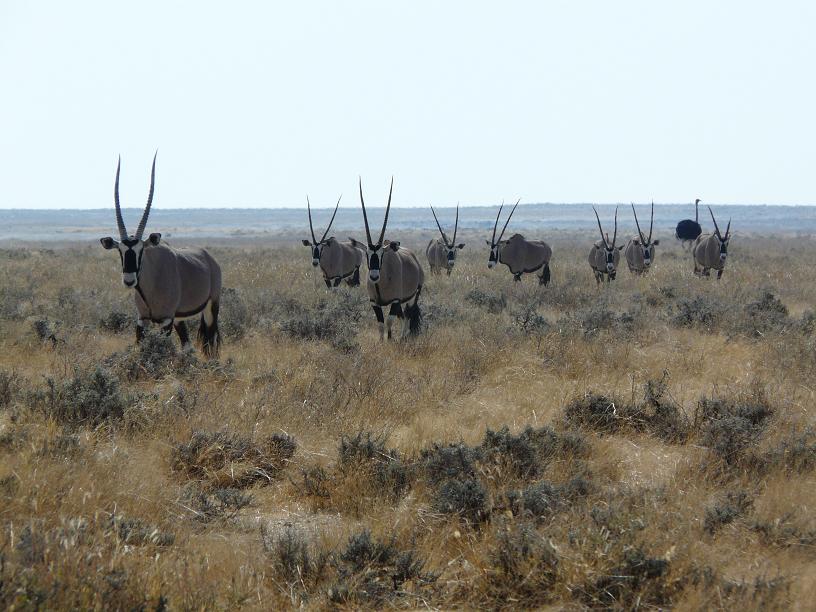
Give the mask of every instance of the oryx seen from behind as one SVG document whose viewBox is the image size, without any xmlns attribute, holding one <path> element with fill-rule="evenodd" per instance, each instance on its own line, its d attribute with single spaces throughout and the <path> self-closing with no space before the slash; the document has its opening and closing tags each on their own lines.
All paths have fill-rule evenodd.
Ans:
<svg viewBox="0 0 816 612">
<path fill-rule="evenodd" d="M 135 234 L 128 235 L 122 215 L 119 199 L 119 182 L 121 159 L 117 167 L 114 194 L 116 219 L 119 233 L 119 241 L 107 236 L 100 241 L 105 249 L 117 248 L 120 256 L 124 286 L 135 289 L 134 298 L 138 313 L 136 340 L 141 342 L 145 325 L 151 322 L 158 323 L 166 334 L 170 334 L 174 326 L 185 350 L 191 345 L 184 320 L 201 314 L 198 336 L 205 354 L 209 356 L 217 354 L 220 342 L 217 322 L 221 287 L 221 270 L 217 263 L 207 251 L 195 248 L 175 249 L 161 242 L 161 233 L 151 233 L 146 240 L 142 238 L 149 215 L 154 192 L 156 155 L 154 156 L 148 200 Z"/>
<path fill-rule="evenodd" d="M 506 265 L 513 275 L 515 281 L 520 281 L 523 274 L 535 272 L 541 269 L 539 277 L 539 284 L 547 285 L 550 280 L 550 269 L 549 265 L 552 255 L 552 248 L 545 241 L 531 241 L 526 239 L 520 234 L 513 234 L 506 242 L 502 239 L 510 220 L 520 201 L 518 200 L 508 216 L 502 230 L 497 239 L 496 234 L 497 227 L 503 207 L 503 202 L 499 209 L 491 238 L 486 242 L 490 248 L 488 266 L 491 270 L 499 263 Z"/>
<path fill-rule="evenodd" d="M 432 239 L 426 248 L 426 254 L 432 274 L 439 274 L 445 268 L 447 275 L 450 275 L 455 263 L 457 249 L 460 250 L 465 246 L 464 243 L 456 244 L 456 238 L 458 229 L 459 207 L 457 202 L 455 225 L 454 225 L 453 237 L 450 241 L 439 222 L 432 205 L 430 206 L 435 220 L 442 238 Z"/>
<path fill-rule="evenodd" d="M 392 326 L 395 318 L 403 319 L 402 337 L 420 332 L 421 314 L 418 302 L 424 282 L 424 272 L 414 252 L 400 246 L 400 242 L 384 240 L 390 208 L 393 183 L 392 179 L 382 228 L 376 243 L 372 240 L 363 196 L 362 185 L 360 179 L 360 197 L 367 240 L 367 254 L 369 273 L 367 285 L 370 301 L 379 325 L 380 339 L 384 338 L 386 328 L 388 338 L 392 338 Z M 384 307 L 389 307 L 389 312 L 385 320 L 383 312 Z"/>
<path fill-rule="evenodd" d="M 320 266 L 326 287 L 338 287 L 344 279 L 349 286 L 360 286 L 359 269 L 363 262 L 365 251 L 350 242 L 341 242 L 332 237 L 327 237 L 339 208 L 340 198 L 338 200 L 332 216 L 326 229 L 320 240 L 317 240 L 314 232 L 309 199 L 307 195 L 307 207 L 310 230 L 312 240 L 302 240 L 302 244 L 311 248 L 313 266 Z"/>
<path fill-rule="evenodd" d="M 640 229 L 634 205 L 632 203 L 632 208 L 638 231 L 638 236 L 633 237 L 627 242 L 624 253 L 630 272 L 636 275 L 641 275 L 647 273 L 654 261 L 655 253 L 655 246 L 659 245 L 659 239 L 652 241 L 652 236 L 654 216 L 654 204 L 652 200 L 651 211 L 651 216 L 648 239 Z"/>
<path fill-rule="evenodd" d="M 698 197 L 695 201 L 695 220 L 688 219 L 682 220 L 677 224 L 675 233 L 676 237 L 681 243 L 684 246 L 689 245 L 701 235 L 702 229 L 699 223 L 699 218 L 698 209 L 700 200 Z"/>
<path fill-rule="evenodd" d="M 590 251 L 588 259 L 590 265 L 593 271 L 598 285 L 604 281 L 604 274 L 608 283 L 615 279 L 620 257 L 620 251 L 624 246 L 616 246 L 617 226 L 617 206 L 615 211 L 613 239 L 611 243 L 608 240 L 608 235 L 605 235 L 596 209 L 593 205 L 593 210 L 595 214 L 600 232 L 601 240 L 595 242 Z"/>
<path fill-rule="evenodd" d="M 727 251 L 730 238 L 730 226 L 731 220 L 729 219 L 725 235 L 722 235 L 710 207 L 708 206 L 715 228 L 714 234 L 701 234 L 696 240 L 693 247 L 694 271 L 695 275 L 709 276 L 711 269 L 717 270 L 717 278 L 721 279 L 727 256 Z"/>
</svg>

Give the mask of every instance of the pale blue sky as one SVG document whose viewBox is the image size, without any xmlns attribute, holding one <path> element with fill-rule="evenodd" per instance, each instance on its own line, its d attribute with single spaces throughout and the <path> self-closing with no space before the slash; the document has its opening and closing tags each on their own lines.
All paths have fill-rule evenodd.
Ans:
<svg viewBox="0 0 816 612">
<path fill-rule="evenodd" d="M 155 206 L 302 206 L 307 192 L 315 205 L 329 206 L 344 192 L 343 204 L 357 206 L 356 181 L 361 174 L 369 203 L 384 204 L 390 175 L 395 174 L 394 205 L 494 203 L 502 199 L 532 202 L 687 202 L 698 196 L 712 203 L 816 203 L 816 83 L 816 2 L 449 1 L 119 2 L 0 0 L 0 207 L 110 207 L 117 154 L 122 153 L 122 201 L 127 207 L 144 204 L 153 149 L 159 148 Z"/>
</svg>

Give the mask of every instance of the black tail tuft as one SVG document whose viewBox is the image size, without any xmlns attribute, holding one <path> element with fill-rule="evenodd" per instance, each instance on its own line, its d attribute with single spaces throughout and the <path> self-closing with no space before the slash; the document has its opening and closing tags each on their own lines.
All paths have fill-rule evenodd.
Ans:
<svg viewBox="0 0 816 612">
<path fill-rule="evenodd" d="M 207 358 L 217 357 L 220 349 L 221 340 L 218 325 L 218 320 L 219 306 L 218 302 L 213 302 L 211 306 L 211 310 L 213 318 L 213 322 L 211 326 L 207 326 L 204 315 L 202 313 L 198 334 L 198 339 L 201 344 L 202 351 Z"/>
<path fill-rule="evenodd" d="M 551 276 L 549 264 L 545 264 L 540 277 L 539 284 L 546 286 L 548 285 L 551 279 Z"/>
<path fill-rule="evenodd" d="M 360 285 L 360 276 L 359 267 L 357 267 L 351 277 L 347 282 L 349 287 L 356 287 Z"/>
<path fill-rule="evenodd" d="M 422 286 L 419 286 L 414 300 L 413 305 L 406 305 L 405 310 L 405 316 L 408 318 L 410 335 L 417 335 L 421 332 L 422 317 L 420 308 L 418 302 L 421 292 Z"/>
</svg>

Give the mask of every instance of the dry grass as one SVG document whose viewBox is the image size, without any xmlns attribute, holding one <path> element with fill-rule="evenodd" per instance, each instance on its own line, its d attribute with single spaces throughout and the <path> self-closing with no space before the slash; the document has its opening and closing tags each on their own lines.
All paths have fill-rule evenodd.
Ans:
<svg viewBox="0 0 816 612">
<path fill-rule="evenodd" d="M 429 277 L 423 295 L 425 332 L 406 342 L 381 345 L 363 289 L 327 293 L 299 247 L 214 247 L 227 283 L 222 312 L 226 343 L 219 363 L 182 353 L 158 336 L 134 348 L 130 296 L 118 284 L 118 259 L 94 247 L 60 251 L 61 268 L 46 250 L 0 251 L 0 608 L 30 609 L 535 608 L 807 609 L 816 592 L 816 523 L 813 518 L 816 463 L 813 374 L 816 363 L 816 270 L 805 263 L 816 255 L 816 243 L 798 243 L 795 254 L 764 238 L 737 237 L 723 281 L 694 279 L 688 255 L 673 243 L 660 248 L 652 275 L 638 280 L 623 271 L 612 287 L 597 290 L 585 258 L 586 237 L 555 235 L 552 286 L 540 289 L 534 277 L 515 284 L 505 269 L 488 272 L 485 252 L 467 247 L 451 276 Z"/>
</svg>

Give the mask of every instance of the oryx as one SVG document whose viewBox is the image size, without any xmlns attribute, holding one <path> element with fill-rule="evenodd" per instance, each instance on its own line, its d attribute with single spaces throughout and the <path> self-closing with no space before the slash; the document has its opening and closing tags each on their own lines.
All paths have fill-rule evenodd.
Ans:
<svg viewBox="0 0 816 612">
<path fill-rule="evenodd" d="M 154 155 L 148 201 L 135 234 L 128 236 L 123 219 L 119 199 L 119 182 L 121 158 L 117 166 L 114 195 L 116 218 L 120 240 L 107 237 L 100 239 L 104 249 L 118 249 L 122 266 L 123 282 L 126 287 L 135 288 L 134 298 L 138 314 L 136 333 L 137 343 L 142 339 L 145 325 L 151 322 L 159 323 L 165 333 L 170 334 L 174 326 L 185 350 L 191 345 L 184 320 L 201 314 L 201 321 L 198 335 L 204 353 L 209 356 L 217 354 L 220 342 L 217 322 L 221 287 L 221 271 L 218 264 L 206 250 L 194 248 L 176 249 L 160 243 L 161 233 L 151 233 L 146 241 L 141 239 L 149 216 L 154 192 L 156 155 Z"/>
<path fill-rule="evenodd" d="M 449 241 L 439 222 L 432 205 L 431 208 L 433 215 L 441 235 L 441 239 L 432 239 L 426 248 L 426 254 L 432 274 L 439 274 L 444 268 L 449 276 L 455 264 L 456 251 L 461 249 L 465 246 L 464 243 L 456 244 L 456 237 L 458 229 L 459 207 L 457 203 L 455 224 L 453 234 L 453 238 Z"/>
<path fill-rule="evenodd" d="M 676 227 L 676 237 L 684 246 L 690 244 L 700 236 L 702 232 L 702 229 L 699 223 L 698 205 L 701 200 L 698 197 L 695 201 L 695 220 L 686 219 L 679 222 Z"/>
<path fill-rule="evenodd" d="M 651 265 L 654 261 L 655 253 L 655 246 L 659 245 L 659 239 L 652 241 L 652 237 L 654 214 L 654 204 L 652 200 L 650 226 L 648 238 L 645 237 L 640 228 L 635 209 L 634 204 L 632 204 L 632 208 L 638 231 L 638 236 L 632 238 L 627 242 L 624 253 L 630 272 L 637 275 L 645 274 L 649 270 Z"/>
<path fill-rule="evenodd" d="M 343 279 L 350 286 L 360 286 L 359 269 L 363 262 L 365 251 L 349 242 L 341 242 L 332 237 L 326 238 L 331 228 L 339 207 L 340 197 L 326 230 L 319 241 L 316 239 L 313 226 L 309 199 L 307 195 L 307 207 L 310 230 L 312 240 L 301 240 L 304 246 L 311 247 L 312 255 L 312 266 L 320 266 L 326 287 L 338 287 Z"/>
<path fill-rule="evenodd" d="M 520 281 L 523 274 L 542 270 L 539 276 L 539 284 L 547 285 L 550 280 L 550 269 L 549 264 L 552 254 L 552 248 L 544 241 L 531 241 L 526 239 L 520 234 L 514 234 L 504 242 L 502 238 L 513 214 L 520 201 L 518 200 L 508 216 L 497 241 L 496 232 L 498 223 L 503 207 L 503 202 L 499 209 L 491 239 L 485 241 L 491 249 L 487 265 L 491 270 L 499 263 L 506 265 L 513 275 L 515 281 Z"/>
<path fill-rule="evenodd" d="M 615 215 L 613 239 L 610 245 L 608 241 L 608 237 L 604 234 L 597 211 L 593 205 L 593 207 L 602 239 L 594 243 L 589 254 L 588 260 L 598 284 L 602 283 L 606 274 L 608 283 L 615 279 L 620 257 L 620 250 L 624 248 L 624 245 L 616 246 L 617 224 L 617 206 L 615 210 Z"/>
<path fill-rule="evenodd" d="M 717 270 L 717 278 L 720 279 L 722 275 L 727 256 L 727 250 L 730 238 L 730 226 L 731 220 L 729 219 L 725 235 L 722 235 L 710 207 L 708 207 L 715 227 L 714 234 L 700 234 L 693 245 L 694 271 L 696 275 L 709 276 L 711 268 Z"/>
<path fill-rule="evenodd" d="M 386 327 L 388 339 L 392 338 L 392 325 L 395 318 L 403 319 L 402 337 L 418 333 L 421 322 L 421 314 L 418 302 L 424 282 L 424 272 L 414 252 L 402 247 L 398 241 L 384 241 L 390 208 L 393 183 L 392 178 L 382 229 L 376 243 L 372 241 L 360 179 L 360 196 L 367 241 L 367 254 L 369 274 L 367 285 L 370 301 L 378 321 L 380 338 L 384 338 Z M 391 307 L 387 316 L 387 326 L 383 313 L 383 307 Z M 352 239 L 352 244 L 360 244 Z"/>
</svg>

